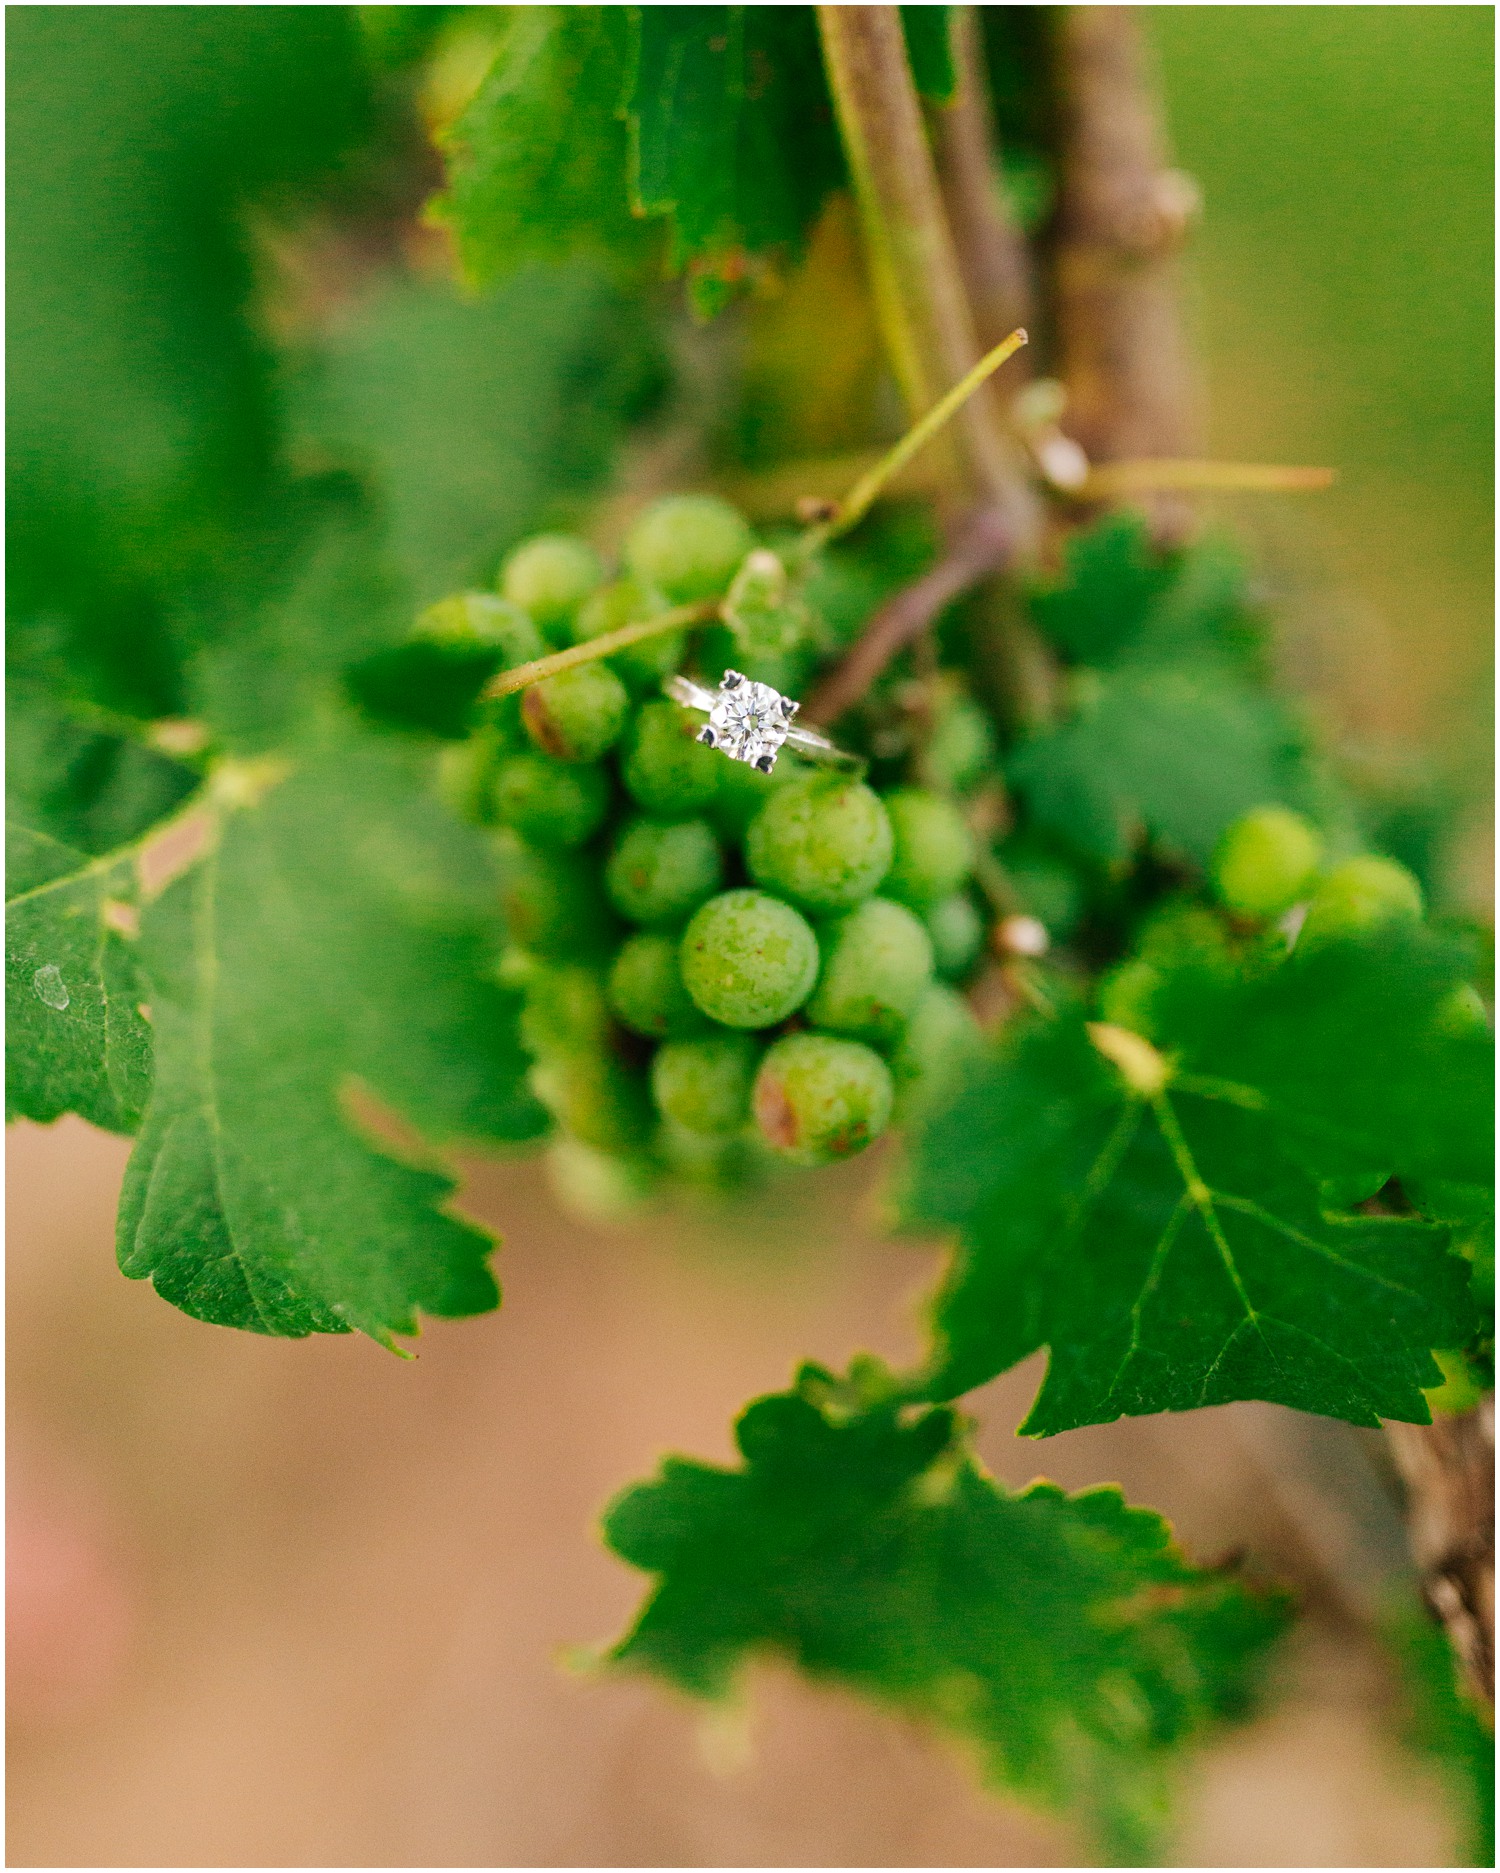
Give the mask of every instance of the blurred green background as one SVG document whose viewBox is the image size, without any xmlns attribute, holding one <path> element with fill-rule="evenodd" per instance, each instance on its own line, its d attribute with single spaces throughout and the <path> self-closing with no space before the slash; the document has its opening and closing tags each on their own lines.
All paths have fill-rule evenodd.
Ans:
<svg viewBox="0 0 1500 1873">
<path fill-rule="evenodd" d="M 1330 464 L 1341 478 L 1327 495 L 1239 502 L 1235 519 L 1261 541 L 1271 575 L 1285 588 L 1295 664 L 1349 734 L 1369 744 L 1407 737 L 1422 746 L 1459 799 L 1461 843 L 1450 888 L 1476 905 L 1487 901 L 1485 814 L 1491 772 L 1493 533 L 1493 10 L 1471 6 L 1181 7 L 1151 9 L 1178 159 L 1202 184 L 1205 209 L 1191 258 L 1213 453 L 1226 458 Z"/>
</svg>

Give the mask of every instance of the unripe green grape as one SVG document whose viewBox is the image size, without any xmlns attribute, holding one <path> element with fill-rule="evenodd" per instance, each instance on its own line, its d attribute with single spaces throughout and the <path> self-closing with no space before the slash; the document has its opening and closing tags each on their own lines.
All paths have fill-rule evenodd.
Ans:
<svg viewBox="0 0 1500 1873">
<path fill-rule="evenodd" d="M 629 1220 L 650 1198 L 652 1180 L 651 1166 L 643 1156 L 601 1151 L 566 1136 L 555 1139 L 548 1147 L 546 1165 L 549 1183 L 559 1203 L 578 1219 L 595 1224 L 613 1224 Z"/>
<path fill-rule="evenodd" d="M 886 1045 L 895 1043 L 933 974 L 933 949 L 925 927 L 912 910 L 879 896 L 820 929 L 822 966 L 817 984 L 805 1007 L 812 1024 L 846 1036 Z"/>
<path fill-rule="evenodd" d="M 603 581 L 604 569 L 594 549 L 576 536 L 555 533 L 536 536 L 520 544 L 503 563 L 500 582 L 505 597 L 525 610 L 548 634 L 560 634 L 573 620 L 583 602 Z"/>
<path fill-rule="evenodd" d="M 919 911 L 959 890 L 972 870 L 975 857 L 974 838 L 957 807 L 942 796 L 923 789 L 902 788 L 882 796 L 893 832 L 894 848 L 890 867 L 882 887 L 884 894 Z"/>
<path fill-rule="evenodd" d="M 751 551 L 740 565 L 720 611 L 735 645 L 734 666 L 757 680 L 776 681 L 762 674 L 758 665 L 769 659 L 787 673 L 796 666 L 811 637 L 812 619 L 800 597 L 789 595 L 786 567 L 778 555 L 764 548 Z"/>
<path fill-rule="evenodd" d="M 656 1152 L 678 1186 L 689 1185 L 702 1191 L 721 1195 L 743 1187 L 752 1177 L 754 1157 L 765 1151 L 757 1133 L 746 1128 L 734 1133 L 718 1134 L 690 1131 L 664 1119 L 654 1137 Z"/>
<path fill-rule="evenodd" d="M 945 1103 L 961 1082 L 968 1065 L 981 1051 L 982 1039 L 976 1020 L 963 998 L 945 984 L 930 984 L 918 1001 L 890 1063 L 895 1090 L 893 1121 L 903 1125 Z"/>
<path fill-rule="evenodd" d="M 858 1042 L 815 1033 L 799 1033 L 782 1038 L 767 1051 L 756 1077 L 751 1101 L 759 1130 L 776 1151 L 798 1163 L 819 1166 L 858 1154 L 887 1128 L 894 1100 L 890 1071 L 876 1052 Z"/>
<path fill-rule="evenodd" d="M 698 910 L 684 933 L 679 954 L 683 980 L 695 1004 L 711 1018 L 733 1028 L 754 1029 L 775 1025 L 796 1010 L 811 991 L 819 969 L 818 941 L 806 920 L 791 906 L 763 892 L 741 888 L 711 899 Z"/>
<path fill-rule="evenodd" d="M 665 821 L 641 817 L 628 820 L 618 835 L 605 867 L 605 887 L 612 904 L 631 922 L 652 925 L 679 922 L 722 885 L 723 855 L 710 827 L 702 820 Z"/>
<path fill-rule="evenodd" d="M 718 793 L 721 771 L 730 766 L 723 755 L 696 741 L 700 721 L 676 704 L 663 699 L 645 703 L 636 714 L 627 735 L 620 770 L 627 790 L 644 811 L 664 817 L 690 815 L 709 805 Z"/>
<path fill-rule="evenodd" d="M 1311 947 L 1325 941 L 1354 936 L 1389 922 L 1421 919 L 1424 899 L 1417 879 L 1396 861 L 1370 855 L 1348 858 L 1326 872 L 1313 892 L 1297 942 L 1298 948 Z"/>
<path fill-rule="evenodd" d="M 706 495 L 673 495 L 655 502 L 635 523 L 627 536 L 623 555 L 632 574 L 646 584 L 656 586 L 676 603 L 688 603 L 722 595 L 754 542 L 748 523 L 737 510 L 717 497 Z"/>
<path fill-rule="evenodd" d="M 506 754 L 509 744 L 503 732 L 492 726 L 485 726 L 463 741 L 446 744 L 438 757 L 437 780 L 439 796 L 456 815 L 475 824 L 491 824 L 494 818 L 494 781 L 497 768 Z"/>
<path fill-rule="evenodd" d="M 983 917 L 970 896 L 961 891 L 941 900 L 929 908 L 924 919 L 933 948 L 935 969 L 940 976 L 955 980 L 964 976 L 974 964 L 983 947 L 985 926 Z"/>
<path fill-rule="evenodd" d="M 720 1031 L 666 1043 L 657 1050 L 651 1065 L 651 1087 L 658 1109 L 676 1125 L 689 1132 L 727 1135 L 741 1128 L 749 1120 L 750 1092 L 757 1060 L 757 1048 L 746 1034 Z"/>
<path fill-rule="evenodd" d="M 671 609 L 671 601 L 660 591 L 628 577 L 617 581 L 594 593 L 580 610 L 574 628 L 574 641 L 583 642 L 633 623 L 643 622 Z M 613 653 L 607 661 L 629 683 L 639 689 L 659 687 L 661 679 L 679 667 L 687 642 L 683 630 L 670 630 Z"/>
<path fill-rule="evenodd" d="M 717 790 L 710 808 L 711 815 L 725 838 L 735 843 L 743 842 L 751 823 L 772 797 L 801 778 L 803 772 L 783 750 L 772 773 L 764 774 L 749 764 L 713 754 L 719 769 Z"/>
<path fill-rule="evenodd" d="M 699 670 L 706 684 L 715 687 L 727 669 L 733 669 L 753 681 L 764 683 L 783 694 L 796 695 L 804 688 L 809 661 L 806 649 L 801 647 L 786 651 L 741 645 L 726 627 L 710 626 L 700 633 L 697 644 L 697 659 Z"/>
<path fill-rule="evenodd" d="M 988 715 L 972 697 L 959 690 L 938 707 L 924 752 L 925 770 L 935 787 L 952 794 L 966 794 L 996 772 L 998 761 L 997 739 Z"/>
<path fill-rule="evenodd" d="M 622 1024 L 635 1033 L 657 1040 L 680 1036 L 702 1028 L 705 1018 L 686 992 L 678 960 L 679 938 L 654 931 L 641 931 L 625 939 L 611 966 L 607 987 L 609 1005 Z"/>
<path fill-rule="evenodd" d="M 1312 889 L 1323 853 L 1321 833 L 1302 816 L 1283 807 L 1271 806 L 1250 812 L 1228 828 L 1219 843 L 1210 869 L 1217 897 L 1232 912 L 1247 919 L 1267 922 L 1283 914 Z"/>
<path fill-rule="evenodd" d="M 629 696 L 621 679 L 600 660 L 575 666 L 529 686 L 524 692 L 521 714 L 527 735 L 539 750 L 563 761 L 588 762 L 596 760 L 621 736 L 629 711 Z"/>
<path fill-rule="evenodd" d="M 417 634 L 434 642 L 463 646 L 490 647 L 500 652 L 503 666 L 508 668 L 543 655 L 547 647 L 534 619 L 524 610 L 504 598 L 484 593 L 462 593 L 445 598 L 428 607 L 417 620 Z"/>
<path fill-rule="evenodd" d="M 651 1123 L 650 1099 L 644 1076 L 633 1072 L 610 1051 L 600 1050 L 549 1053 L 532 1067 L 527 1079 L 534 1093 L 567 1134 L 601 1151 L 623 1151 L 642 1144 L 648 1135 Z"/>
<path fill-rule="evenodd" d="M 1445 1037 L 1457 1039 L 1488 1034 L 1490 1027 L 1489 1015 L 1483 1000 L 1475 987 L 1468 983 L 1461 983 L 1445 996 L 1433 1013 L 1433 1028 Z"/>
<path fill-rule="evenodd" d="M 535 963 L 527 974 L 519 1026 L 522 1043 L 535 1058 L 546 1059 L 561 1055 L 602 1052 L 607 1046 L 610 1032 L 610 1015 L 600 974 L 584 965 L 563 962 Z"/>
<path fill-rule="evenodd" d="M 756 882 L 814 913 L 847 909 L 870 896 L 886 875 L 892 858 L 892 829 L 881 799 L 862 783 L 831 775 L 809 774 L 777 791 L 750 825 L 745 847 L 748 869 Z"/>
<path fill-rule="evenodd" d="M 509 826 L 540 847 L 571 847 L 581 844 L 600 826 L 608 810 L 610 791 L 608 777 L 600 766 L 560 762 L 542 754 L 526 751 L 503 757 L 493 776 L 493 818 L 501 824 Z"/>
<path fill-rule="evenodd" d="M 593 955 L 609 942 L 616 927 L 600 887 L 597 865 L 572 852 L 540 850 L 506 827 L 493 835 L 502 907 L 511 938 L 518 947 L 543 957 Z"/>
</svg>

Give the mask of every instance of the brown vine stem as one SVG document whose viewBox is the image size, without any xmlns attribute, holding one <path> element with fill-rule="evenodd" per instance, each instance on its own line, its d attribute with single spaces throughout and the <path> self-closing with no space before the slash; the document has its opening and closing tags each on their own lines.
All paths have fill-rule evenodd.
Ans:
<svg viewBox="0 0 1500 1873">
<path fill-rule="evenodd" d="M 859 211 L 882 335 L 903 395 L 914 418 L 932 406 L 941 390 L 965 377 L 979 358 L 979 340 L 907 56 L 899 9 L 887 6 L 821 6 L 817 10 L 825 63 Z M 875 613 L 862 640 L 814 698 L 825 721 L 857 699 L 897 649 L 919 637 L 947 601 L 1012 562 L 1033 553 L 1043 514 L 1020 448 L 1006 429 L 989 388 L 968 401 L 954 425 L 960 450 L 940 499 L 952 545 L 951 554 L 928 577 Z M 1002 713 L 1022 718 L 1037 714 L 1036 647 L 1002 598 L 985 632 L 986 676 L 998 693 Z M 976 527 L 971 512 L 980 505 L 994 509 L 994 519 Z"/>
<path fill-rule="evenodd" d="M 1472 1693 L 1484 1708 L 1494 1711 L 1494 1483 L 1494 1399 L 1492 1393 L 1476 1409 L 1454 1416 L 1438 1416 L 1431 1425 L 1387 1424 L 1387 1440 L 1406 1486 L 1410 1542 L 1428 1604 L 1444 1626 Z"/>
<path fill-rule="evenodd" d="M 980 348 L 907 56 L 899 9 L 891 6 L 824 6 L 817 9 L 824 59 L 858 207 L 873 291 L 884 343 L 910 416 L 916 421 L 979 361 Z M 985 500 L 1008 510 L 1017 545 L 1030 545 L 1039 524 L 1039 509 L 1018 450 L 1003 430 L 991 393 L 982 391 L 967 404 L 954 425 L 960 443 L 949 506 Z"/>
<path fill-rule="evenodd" d="M 948 553 L 923 576 L 898 592 L 873 614 L 852 650 L 821 684 L 804 709 L 810 722 L 830 723 L 861 698 L 897 652 L 917 639 L 948 605 L 1013 559 L 1017 543 L 1008 516 L 996 507 L 979 508 L 957 534 Z"/>
<path fill-rule="evenodd" d="M 1031 262 L 1027 244 L 998 180 L 999 146 L 986 80 L 977 7 L 967 5 L 950 8 L 951 40 L 957 90 L 951 103 L 929 111 L 942 193 L 980 343 L 991 347 L 1013 328 L 1026 325 L 1037 312 Z"/>
<path fill-rule="evenodd" d="M 1066 426 L 1093 462 L 1192 456 L 1196 439 L 1195 398 L 1174 262 L 1198 202 L 1192 180 L 1168 167 L 1161 105 L 1148 61 L 1139 9 L 1123 6 L 1076 6 L 1058 10 L 1061 181 L 1054 255 L 1054 292 L 1062 379 L 1068 391 Z M 1156 531 L 1169 540 L 1185 532 L 1191 515 L 1185 501 L 1160 493 L 1147 502 Z"/>
</svg>

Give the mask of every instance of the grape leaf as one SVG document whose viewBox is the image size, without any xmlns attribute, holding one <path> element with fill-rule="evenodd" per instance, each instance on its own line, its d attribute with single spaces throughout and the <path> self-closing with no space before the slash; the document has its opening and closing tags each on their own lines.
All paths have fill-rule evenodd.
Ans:
<svg viewBox="0 0 1500 1873">
<path fill-rule="evenodd" d="M 1127 667 L 1101 675 L 1072 719 L 1021 744 L 1010 760 L 1007 775 L 1024 800 L 1032 823 L 1082 855 L 1118 865 L 1129 858 L 1147 832 L 1169 851 L 1205 865 L 1226 826 L 1256 807 L 1277 801 L 1302 806 L 1307 799 L 1302 738 L 1277 699 L 1204 665 Z"/>
<path fill-rule="evenodd" d="M 349 1101 L 363 1088 L 434 1141 L 527 1139 L 541 1130 L 543 1115 L 524 1088 L 514 999 L 487 975 L 500 943 L 496 892 L 483 840 L 443 813 L 421 789 L 415 760 L 370 738 L 344 733 L 300 752 L 288 773 L 274 763 L 230 765 L 216 788 L 227 806 L 213 848 L 145 910 L 140 943 L 156 1038 L 156 1083 L 126 1180 L 119 1225 L 120 1265 L 187 1311 L 211 1321 L 288 1335 L 356 1328 L 383 1342 L 417 1330 L 417 1312 L 462 1316 L 496 1304 L 486 1234 L 446 1212 L 451 1178 L 398 1159 L 368 1136 Z"/>
<path fill-rule="evenodd" d="M 473 281 L 487 284 L 527 261 L 590 251 L 636 265 L 648 250 L 643 231 L 630 215 L 626 189 L 627 138 L 619 112 L 627 68 L 625 9 L 571 4 L 509 8 L 499 48 L 489 72 L 467 109 L 445 137 L 449 188 L 428 209 L 433 218 L 452 228 L 464 268 Z"/>
<path fill-rule="evenodd" d="M 1040 631 L 1070 660 L 1096 666 L 1109 663 L 1141 636 L 1156 601 L 1172 586 L 1175 568 L 1171 557 L 1156 550 L 1142 518 L 1128 511 L 1107 515 L 1091 527 L 1074 532 L 1065 544 L 1063 576 L 1051 582 L 1038 584 L 1029 595 L 1029 610 Z"/>
<path fill-rule="evenodd" d="M 843 174 L 819 53 L 813 9 L 800 7 L 649 6 L 629 9 L 633 33 L 629 101 L 631 198 L 638 214 L 672 216 L 671 265 L 689 270 L 696 305 L 712 312 L 755 258 L 771 252 L 796 253 L 820 205 Z"/>
<path fill-rule="evenodd" d="M 1074 663 L 1070 712 L 1061 722 L 1026 739 L 1013 753 L 1008 772 L 1034 824 L 1083 856 L 1119 865 L 1148 834 L 1173 855 L 1204 864 L 1227 825 L 1256 806 L 1278 801 L 1310 809 L 1317 797 L 1303 732 L 1267 683 L 1259 625 L 1246 593 L 1244 570 L 1234 549 L 1211 535 L 1180 554 L 1159 553 L 1139 517 L 1127 513 L 1109 516 L 1068 543 L 1065 577 L 1030 594 L 1031 613 L 1046 636 Z"/>
<path fill-rule="evenodd" d="M 198 781 L 191 768 L 116 730 L 77 720 L 37 682 L 13 678 L 7 685 L 5 765 L 8 807 L 12 817 L 94 857 L 133 841 L 182 802 Z"/>
<path fill-rule="evenodd" d="M 491 582 L 501 555 L 529 529 L 556 517 L 557 505 L 595 489 L 609 470 L 623 426 L 645 410 L 662 385 L 662 366 L 641 304 L 615 290 L 596 266 L 581 261 L 521 267 L 483 297 L 461 294 L 444 281 L 398 278 L 383 283 L 327 333 L 294 376 L 288 416 L 294 450 L 316 459 L 340 462 L 378 489 L 387 526 L 387 548 L 419 606 L 468 584 Z"/>
<path fill-rule="evenodd" d="M 1422 1389 L 1437 1382 L 1429 1348 L 1464 1344 L 1473 1323 L 1466 1264 L 1449 1251 L 1450 1230 L 1418 1215 L 1352 1213 L 1330 1207 L 1323 1184 L 1354 1169 L 1481 1181 L 1488 1173 L 1488 1035 L 1449 1031 L 1439 1012 L 1464 975 L 1465 951 L 1419 928 L 1394 928 L 1231 980 L 1190 963 L 1155 996 L 1153 1043 L 1115 1027 L 1091 1028 L 1077 1006 L 1015 1032 L 953 1105 L 913 1142 L 904 1198 L 907 1220 L 958 1228 L 962 1244 L 934 1305 L 938 1345 L 927 1391 L 952 1398 L 1048 1344 L 1050 1368 L 1024 1429 L 1036 1436 L 1118 1417 L 1257 1397 L 1373 1426 L 1381 1417 L 1427 1422 Z"/>
<path fill-rule="evenodd" d="M 660 1578 L 631 1631 L 608 1655 L 618 1665 L 650 1670 L 696 1696 L 722 1697 L 749 1656 L 768 1653 L 940 1727 L 972 1746 L 990 1781 L 1038 1804 L 1085 1811 L 1123 1864 L 1146 1864 L 1163 1811 L 1168 1753 L 1210 1723 L 1243 1707 L 1261 1656 L 1287 1616 L 1280 1600 L 1254 1593 L 1227 1573 L 1191 1567 L 1156 1514 L 1127 1506 L 1115 1487 L 1068 1495 L 1043 1480 L 1013 1494 L 985 1475 L 967 1450 L 960 1420 L 943 1407 L 915 1415 L 879 1398 L 848 1401 L 849 1385 L 806 1367 L 793 1390 L 752 1402 L 735 1427 L 744 1466 L 733 1471 L 671 1456 L 655 1480 L 627 1490 L 606 1512 L 605 1539 L 626 1561 Z"/>
<path fill-rule="evenodd" d="M 6 1099 L 7 1115 L 48 1123 L 70 1110 L 108 1131 L 129 1132 L 136 1128 L 151 1084 L 152 1034 L 138 1010 L 142 992 L 132 948 L 121 936 L 122 908 L 128 917 L 138 894 L 133 850 L 92 857 L 32 827 L 8 819 L 6 841 Z"/>
<path fill-rule="evenodd" d="M 375 123 L 353 8 L 36 8 L 13 19 L 8 37 L 8 484 L 9 657 L 59 670 L 71 690 L 144 718 L 182 713 L 179 675 L 163 620 L 181 584 L 212 570 L 234 518 L 276 474 L 269 361 L 253 316 L 257 300 L 246 209 L 292 196 L 309 213 Z"/>
</svg>

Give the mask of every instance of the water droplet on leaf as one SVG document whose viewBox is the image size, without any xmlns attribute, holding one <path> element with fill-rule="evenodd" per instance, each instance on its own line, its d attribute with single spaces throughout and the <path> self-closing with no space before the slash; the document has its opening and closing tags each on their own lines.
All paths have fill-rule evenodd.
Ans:
<svg viewBox="0 0 1500 1873">
<path fill-rule="evenodd" d="M 36 994 L 46 1005 L 58 1011 L 63 1011 L 70 1005 L 70 995 L 57 965 L 50 964 L 37 969 L 33 977 L 33 986 Z"/>
</svg>

